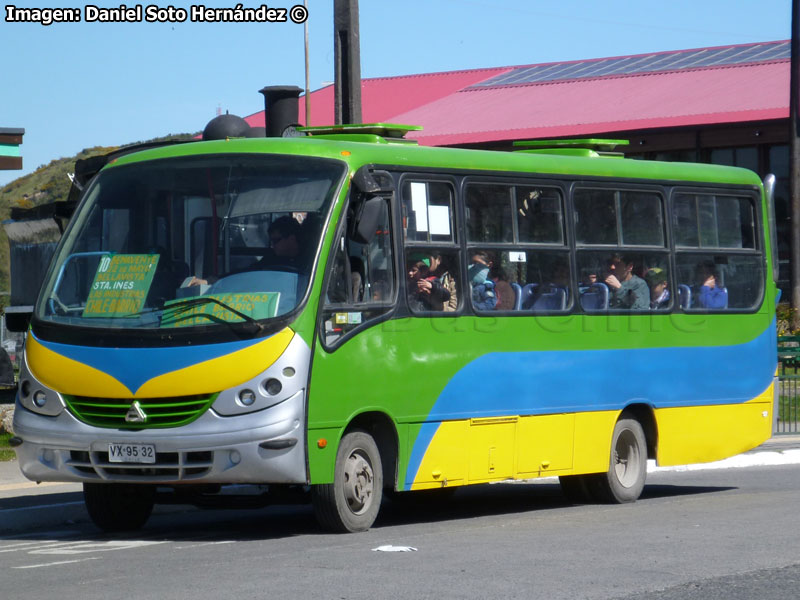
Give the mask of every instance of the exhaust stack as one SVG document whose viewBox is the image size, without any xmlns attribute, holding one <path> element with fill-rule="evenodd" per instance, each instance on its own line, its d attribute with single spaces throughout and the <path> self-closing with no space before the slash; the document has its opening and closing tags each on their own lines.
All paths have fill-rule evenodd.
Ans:
<svg viewBox="0 0 800 600">
<path fill-rule="evenodd" d="M 294 135 L 294 129 L 299 126 L 298 114 L 299 96 L 303 89 L 296 86 L 267 86 L 258 91 L 264 95 L 265 107 L 266 137 L 289 137 Z"/>
</svg>

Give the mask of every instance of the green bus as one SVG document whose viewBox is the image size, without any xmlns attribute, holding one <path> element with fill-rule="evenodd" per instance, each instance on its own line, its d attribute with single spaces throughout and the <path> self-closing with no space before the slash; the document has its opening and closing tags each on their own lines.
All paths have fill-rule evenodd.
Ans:
<svg viewBox="0 0 800 600">
<path fill-rule="evenodd" d="M 675 164 L 624 159 L 605 141 L 520 144 L 515 152 L 422 147 L 402 137 L 410 127 L 380 125 L 309 129 L 299 137 L 202 141 L 145 150 L 120 157 L 103 169 L 86 191 L 52 261 L 30 321 L 14 423 L 16 449 L 23 474 L 34 481 L 82 481 L 89 516 L 103 530 L 138 529 L 162 499 L 206 506 L 226 497 L 225 485 L 264 485 L 263 503 L 310 498 L 320 524 L 334 531 L 360 531 L 374 524 L 384 495 L 451 489 L 470 484 L 558 476 L 565 493 L 574 500 L 620 503 L 637 500 L 645 483 L 647 458 L 664 466 L 718 460 L 757 446 L 771 435 L 776 363 L 774 253 L 765 185 L 748 170 L 701 164 Z"/>
</svg>

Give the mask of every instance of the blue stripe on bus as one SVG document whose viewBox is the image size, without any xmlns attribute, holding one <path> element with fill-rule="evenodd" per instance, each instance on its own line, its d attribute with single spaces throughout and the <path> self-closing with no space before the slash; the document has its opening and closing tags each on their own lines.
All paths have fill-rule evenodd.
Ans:
<svg viewBox="0 0 800 600">
<path fill-rule="evenodd" d="M 772 382 L 777 362 L 777 346 L 774 320 L 772 325 L 750 342 L 728 346 L 651 348 L 572 351 L 536 351 L 486 354 L 472 361 L 457 372 L 441 392 L 415 442 L 410 456 L 406 484 L 408 490 L 440 421 L 508 415 L 536 415 L 596 411 L 620 410 L 635 402 L 658 408 L 698 405 L 721 405 L 747 402 L 762 393 Z"/>
<path fill-rule="evenodd" d="M 36 340 L 47 349 L 106 373 L 119 381 L 129 389 L 135 391 L 152 378 L 235 352 L 264 341 L 265 338 L 233 342 L 193 346 L 142 348 L 104 348 L 79 346 L 43 341 L 37 337 Z"/>
</svg>

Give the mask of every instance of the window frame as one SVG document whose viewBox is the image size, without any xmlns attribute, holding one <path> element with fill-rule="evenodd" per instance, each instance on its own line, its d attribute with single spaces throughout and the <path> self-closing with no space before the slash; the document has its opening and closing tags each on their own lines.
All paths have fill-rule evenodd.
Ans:
<svg viewBox="0 0 800 600">
<path fill-rule="evenodd" d="M 463 283 L 466 271 L 464 267 L 463 252 L 463 243 L 466 233 L 464 218 L 464 205 L 461 185 L 464 178 L 450 171 L 430 171 L 416 170 L 400 171 L 387 168 L 396 177 L 398 194 L 396 218 L 400 228 L 400 234 L 396 236 L 396 256 L 402 268 L 399 272 L 398 292 L 405 299 L 396 303 L 403 308 L 403 316 L 444 318 L 464 315 L 467 304 L 464 299 L 465 287 Z M 406 259 L 408 251 L 434 249 L 443 253 L 452 253 L 455 257 L 455 266 L 451 273 L 455 275 L 458 305 L 455 311 L 413 311 L 408 302 L 408 283 L 407 279 L 408 267 Z M 453 195 L 453 208 L 451 216 L 452 241 L 428 241 L 408 240 L 406 233 L 406 228 L 402 226 L 404 216 L 405 198 L 403 194 L 406 182 L 444 183 L 449 185 Z"/>
<path fill-rule="evenodd" d="M 385 302 L 364 301 L 351 304 L 343 303 L 326 303 L 325 296 L 332 283 L 340 241 L 346 239 L 350 209 L 353 204 L 353 194 L 363 194 L 350 184 L 346 200 L 342 207 L 330 246 L 320 291 L 317 312 L 317 322 L 318 338 L 324 350 L 329 353 L 334 352 L 345 343 L 363 331 L 393 318 L 398 310 L 400 294 L 400 265 L 398 253 L 398 237 L 396 233 L 398 226 L 395 208 L 397 193 L 379 193 L 371 195 L 384 198 L 387 204 L 391 238 L 390 247 L 393 253 L 392 260 L 394 271 L 394 283 L 391 299 Z M 326 339 L 326 313 L 337 312 L 336 308 L 341 308 L 341 312 L 363 312 L 368 308 L 383 308 L 382 312 L 375 317 L 365 319 L 355 327 L 330 342 Z"/>
<path fill-rule="evenodd" d="M 599 181 L 582 179 L 572 181 L 569 190 L 569 208 L 572 214 L 571 225 L 573 229 L 574 248 L 577 250 L 594 248 L 603 249 L 617 248 L 626 251 L 649 250 L 662 250 L 667 251 L 671 250 L 670 224 L 668 216 L 671 208 L 668 204 L 669 192 L 669 186 L 655 182 L 638 183 L 621 180 L 617 181 Z M 646 244 L 623 244 L 622 217 L 620 210 L 615 210 L 616 232 L 617 244 L 595 244 L 579 242 L 577 235 L 578 213 L 575 204 L 575 194 L 581 190 L 602 190 L 615 192 L 650 193 L 659 197 L 660 201 L 662 224 L 662 245 Z M 620 208 L 620 199 L 615 195 L 615 209 Z"/>
<path fill-rule="evenodd" d="M 767 279 L 766 255 L 764 251 L 764 219 L 762 198 L 760 192 L 750 186 L 735 187 L 723 184 L 717 185 L 678 185 L 669 187 L 668 209 L 671 217 L 668 226 L 671 232 L 670 243 L 671 265 L 671 285 L 675 279 L 674 291 L 677 292 L 677 268 L 679 256 L 705 256 L 710 255 L 737 256 L 755 256 L 762 274 L 759 280 L 760 290 L 755 302 L 750 308 L 720 308 L 716 309 L 698 308 L 682 308 L 679 302 L 673 304 L 673 312 L 683 314 L 751 314 L 759 312 L 763 305 L 766 294 Z M 727 248 L 695 246 L 678 246 L 676 242 L 677 233 L 674 221 L 676 214 L 674 205 L 676 196 L 681 194 L 742 197 L 750 200 L 754 211 L 754 248 Z"/>
<path fill-rule="evenodd" d="M 537 248 L 570 248 L 570 231 L 568 213 L 568 204 L 569 180 L 563 179 L 548 180 L 537 177 L 533 173 L 531 178 L 526 178 L 519 174 L 507 177 L 491 176 L 485 176 L 470 174 L 463 177 L 460 186 L 460 207 L 464 212 L 463 218 L 465 247 L 488 249 L 494 247 L 508 249 L 514 247 Z M 539 187 L 551 189 L 557 191 L 560 196 L 562 243 L 548 242 L 519 242 L 519 223 L 516 217 L 516 206 L 512 206 L 512 242 L 472 241 L 467 238 L 468 222 L 466 215 L 466 201 L 468 185 L 506 185 L 510 188 L 519 187 Z M 516 202 L 516 191 L 513 198 Z M 509 195 L 509 205 L 512 199 Z"/>
</svg>

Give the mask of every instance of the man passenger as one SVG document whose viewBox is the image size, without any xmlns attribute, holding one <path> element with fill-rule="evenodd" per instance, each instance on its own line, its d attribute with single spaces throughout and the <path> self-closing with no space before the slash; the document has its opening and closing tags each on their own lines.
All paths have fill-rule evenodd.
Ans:
<svg viewBox="0 0 800 600">
<path fill-rule="evenodd" d="M 607 264 L 607 270 L 604 276 L 604 281 L 610 291 L 609 308 L 636 310 L 650 310 L 650 289 L 645 281 L 633 273 L 634 263 L 632 257 L 624 257 L 616 253 L 609 260 Z"/>
</svg>

